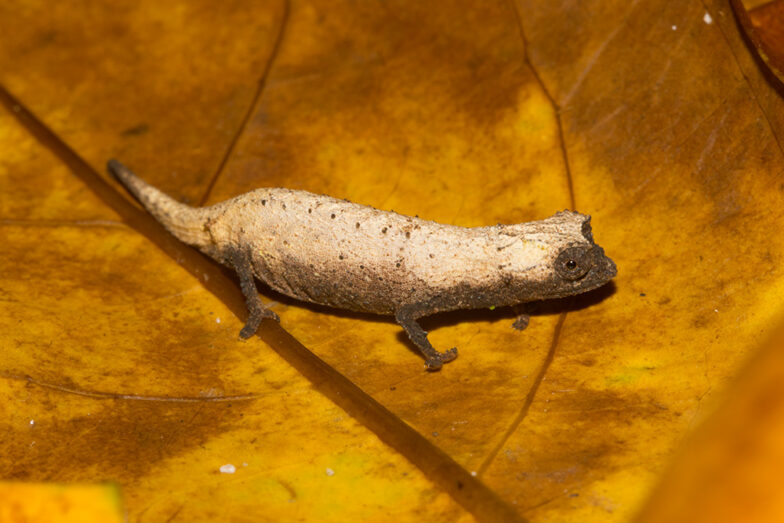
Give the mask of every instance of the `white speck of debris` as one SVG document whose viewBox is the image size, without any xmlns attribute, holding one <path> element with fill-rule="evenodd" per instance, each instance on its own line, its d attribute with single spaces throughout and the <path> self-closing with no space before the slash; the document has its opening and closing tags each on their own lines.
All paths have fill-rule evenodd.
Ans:
<svg viewBox="0 0 784 523">
<path fill-rule="evenodd" d="M 243 467 L 247 467 L 248 465 L 248 463 L 244 462 L 242 464 Z"/>
<path fill-rule="evenodd" d="M 710 14 L 706 12 L 703 18 L 704 23 L 708 24 L 708 25 L 712 24 L 713 20 Z"/>
<path fill-rule="evenodd" d="M 221 321 L 219 317 L 217 318 L 216 319 L 216 323 L 220 324 Z"/>
<path fill-rule="evenodd" d="M 209 274 L 205 274 L 207 273 L 203 274 L 203 278 L 206 283 L 209 279 Z"/>
<path fill-rule="evenodd" d="M 718 313 L 719 312 L 718 309 L 714 309 L 714 312 Z"/>
<path fill-rule="evenodd" d="M 671 27 L 673 31 L 676 31 L 677 29 L 677 25 L 672 25 Z"/>
<path fill-rule="evenodd" d="M 30 426 L 33 426 L 35 423 L 35 421 L 31 419 L 29 422 Z"/>
<path fill-rule="evenodd" d="M 236 467 L 232 464 L 228 464 L 221 466 L 219 469 L 221 473 L 228 474 L 232 474 L 236 472 Z"/>
<path fill-rule="evenodd" d="M 326 472 L 325 470 L 327 476 L 332 476 L 336 473 L 330 468 L 326 468 Z"/>
<path fill-rule="evenodd" d="M 470 475 L 475 477 L 478 474 L 476 473 L 478 472 L 474 471 L 469 472 L 472 474 Z"/>
</svg>

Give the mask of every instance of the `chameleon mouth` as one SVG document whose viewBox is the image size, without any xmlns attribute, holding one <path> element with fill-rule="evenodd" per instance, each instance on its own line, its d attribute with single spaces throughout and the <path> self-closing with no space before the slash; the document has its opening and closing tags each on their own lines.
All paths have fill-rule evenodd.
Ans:
<svg viewBox="0 0 784 523">
<path fill-rule="evenodd" d="M 595 289 L 605 284 L 617 275 L 617 268 L 614 262 L 604 254 L 604 250 L 596 244 L 590 247 L 576 247 L 565 249 L 558 257 L 555 268 L 557 273 L 565 280 L 572 281 L 574 286 L 584 291 Z"/>
<path fill-rule="evenodd" d="M 617 275 L 617 268 L 615 263 L 608 257 L 604 253 L 603 249 L 598 246 L 594 246 L 592 250 L 593 260 L 593 267 L 582 279 L 579 283 L 583 292 L 598 288 L 606 284 Z"/>
</svg>

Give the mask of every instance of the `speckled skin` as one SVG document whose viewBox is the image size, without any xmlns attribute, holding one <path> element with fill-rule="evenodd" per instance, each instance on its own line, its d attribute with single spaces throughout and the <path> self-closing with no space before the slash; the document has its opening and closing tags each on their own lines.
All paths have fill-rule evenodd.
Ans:
<svg viewBox="0 0 784 523">
<path fill-rule="evenodd" d="M 278 317 L 261 305 L 253 280 L 253 275 L 279 292 L 301 300 L 351 310 L 393 315 L 426 357 L 426 368 L 434 371 L 456 356 L 456 349 L 441 353 L 434 350 L 416 319 L 440 311 L 510 305 L 582 293 L 605 284 L 616 275 L 615 265 L 592 240 L 588 216 L 569 211 L 560 212 L 547 219 L 523 224 L 468 228 L 437 223 L 311 193 L 280 188 L 258 189 L 210 207 L 194 208 L 177 202 L 140 179 L 114 159 L 108 168 L 173 235 L 238 271 L 251 314 L 241 336 L 252 336 L 262 317 Z"/>
</svg>

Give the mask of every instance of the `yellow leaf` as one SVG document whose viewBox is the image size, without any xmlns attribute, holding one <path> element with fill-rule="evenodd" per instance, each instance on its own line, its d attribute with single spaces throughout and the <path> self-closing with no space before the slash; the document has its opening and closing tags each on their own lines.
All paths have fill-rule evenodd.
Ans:
<svg viewBox="0 0 784 523">
<path fill-rule="evenodd" d="M 68 485 L 21 483 L 0 483 L 0 520 L 10 523 L 32 522 L 61 523 L 121 523 L 123 519 L 119 493 L 115 485 Z"/>
<path fill-rule="evenodd" d="M 0 405 L 5 422 L 0 447 L 2 477 L 40 481 L 119 481 L 129 515 L 202 520 L 219 517 L 404 520 L 512 517 L 510 510 L 533 520 L 619 521 L 636 513 L 670 459 L 674 448 L 706 414 L 712 393 L 730 379 L 782 313 L 784 239 L 777 233 L 781 223 L 784 104 L 747 47 L 724 2 L 598 2 L 590 8 L 551 2 L 346 2 L 333 0 L 158 3 L 146 1 L 105 4 L 13 2 L 0 5 L 0 92 L 6 111 L 0 114 L 0 245 L 0 385 L 11 400 Z M 539 305 L 526 332 L 514 331 L 510 310 L 456 312 L 427 319 L 423 325 L 440 351 L 457 345 L 461 356 L 438 373 L 424 373 L 421 360 L 392 319 L 312 307 L 262 290 L 282 319 L 245 343 L 236 339 L 244 314 L 236 282 L 206 259 L 170 240 L 109 181 L 95 175 L 114 156 L 175 197 L 192 204 L 213 203 L 262 185 L 304 189 L 465 227 L 539 219 L 568 207 L 592 215 L 595 238 L 619 266 L 614 284 L 575 299 Z"/>
</svg>

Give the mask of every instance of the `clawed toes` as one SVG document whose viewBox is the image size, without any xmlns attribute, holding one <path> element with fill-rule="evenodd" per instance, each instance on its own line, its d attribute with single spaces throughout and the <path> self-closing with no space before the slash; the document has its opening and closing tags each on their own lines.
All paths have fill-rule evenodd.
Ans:
<svg viewBox="0 0 784 523">
<path fill-rule="evenodd" d="M 457 348 L 453 348 L 443 353 L 437 353 L 437 356 L 430 358 L 425 361 L 425 366 L 426 370 L 431 371 L 436 371 L 440 370 L 443 364 L 449 362 L 453 360 L 457 357 Z"/>
<path fill-rule="evenodd" d="M 457 349 L 454 347 L 441 354 L 441 361 L 444 363 L 449 362 L 453 360 L 457 357 Z"/>
<path fill-rule="evenodd" d="M 427 371 L 437 371 L 441 369 L 443 361 L 439 358 L 430 358 L 425 361 L 425 367 Z"/>
<path fill-rule="evenodd" d="M 240 338 L 245 339 L 247 339 L 254 335 L 257 329 L 257 328 L 250 325 L 245 325 L 239 334 Z"/>
<path fill-rule="evenodd" d="M 269 318 L 274 320 L 280 322 L 279 316 L 274 312 L 267 309 L 252 312 L 246 324 L 240 332 L 240 338 L 247 339 L 255 334 L 263 318 Z"/>
<path fill-rule="evenodd" d="M 263 317 L 272 319 L 278 322 L 280 322 L 280 318 L 279 317 L 275 312 L 268 309 L 266 309 L 263 313 Z"/>
</svg>

